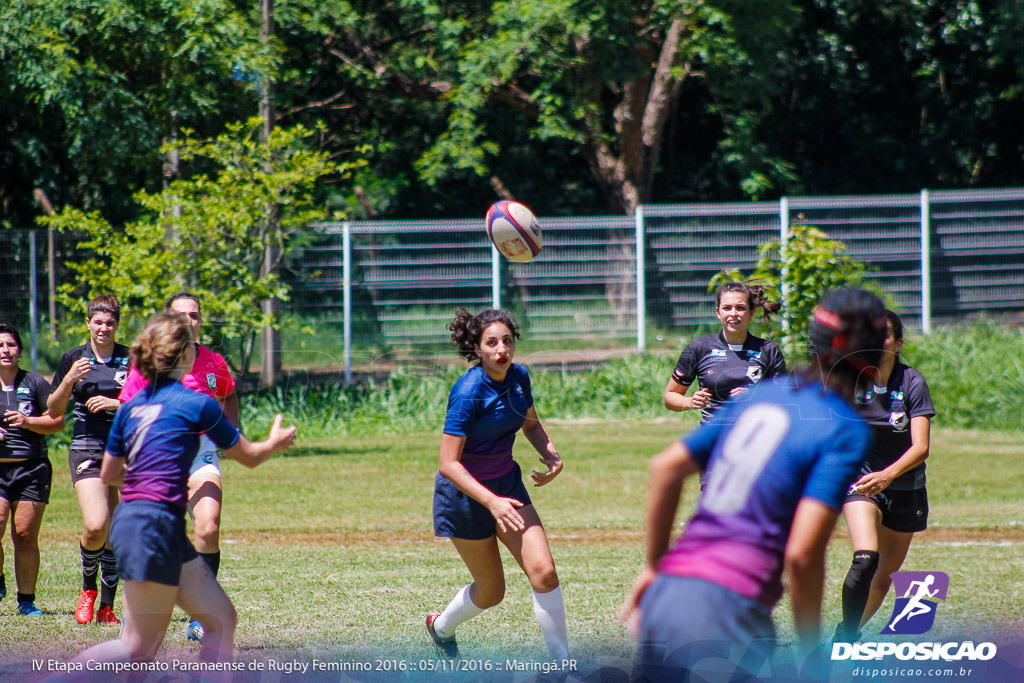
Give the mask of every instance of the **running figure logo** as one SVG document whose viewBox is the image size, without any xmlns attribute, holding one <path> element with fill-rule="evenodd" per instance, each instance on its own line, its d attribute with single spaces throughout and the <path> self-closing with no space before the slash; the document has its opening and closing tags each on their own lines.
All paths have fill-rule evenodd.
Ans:
<svg viewBox="0 0 1024 683">
<path fill-rule="evenodd" d="M 880 633 L 885 634 L 913 635 L 926 633 L 933 626 L 938 600 L 945 600 L 949 583 L 948 575 L 939 571 L 901 571 L 891 574 L 897 598 L 888 624 Z"/>
</svg>

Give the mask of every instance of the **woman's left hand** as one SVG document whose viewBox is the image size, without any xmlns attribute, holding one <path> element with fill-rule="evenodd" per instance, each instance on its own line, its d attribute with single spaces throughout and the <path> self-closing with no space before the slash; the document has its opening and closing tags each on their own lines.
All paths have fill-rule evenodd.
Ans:
<svg viewBox="0 0 1024 683">
<path fill-rule="evenodd" d="M 94 414 L 105 410 L 115 410 L 119 407 L 120 401 L 116 398 L 112 398 L 98 395 L 93 396 L 86 400 L 85 404 L 87 409 Z"/>
<path fill-rule="evenodd" d="M 560 457 L 556 454 L 549 454 L 548 456 L 540 458 L 540 462 L 548 467 L 547 471 L 543 472 L 538 472 L 537 470 L 533 470 L 531 475 L 536 487 L 542 486 L 550 482 L 559 474 L 563 467 L 563 463 Z"/>
<path fill-rule="evenodd" d="M 18 411 L 9 410 L 5 412 L 4 420 L 8 427 L 9 428 L 19 428 L 25 426 L 26 420 L 26 416 Z"/>
</svg>

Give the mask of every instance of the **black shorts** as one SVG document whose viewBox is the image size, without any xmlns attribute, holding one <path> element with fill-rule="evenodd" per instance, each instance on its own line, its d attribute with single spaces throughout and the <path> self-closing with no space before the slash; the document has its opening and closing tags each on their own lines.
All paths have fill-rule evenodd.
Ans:
<svg viewBox="0 0 1024 683">
<path fill-rule="evenodd" d="M 79 481 L 84 479 L 99 478 L 103 455 L 103 451 L 99 450 L 85 450 L 71 449 L 69 452 L 69 465 L 71 481 L 73 485 Z"/>
<path fill-rule="evenodd" d="M 929 510 L 926 488 L 922 488 L 912 490 L 897 490 L 887 489 L 872 497 L 854 493 L 847 495 L 845 502 L 864 500 L 873 503 L 882 513 L 882 525 L 893 531 L 905 533 L 913 533 L 926 530 Z"/>
<path fill-rule="evenodd" d="M 48 504 L 49 500 L 52 481 L 52 467 L 48 459 L 38 459 L 34 458 L 23 461 L 0 463 L 0 497 L 11 502 L 22 501 L 38 502 Z"/>
<path fill-rule="evenodd" d="M 496 520 L 488 509 L 457 488 L 450 480 L 439 473 L 436 476 L 433 503 L 433 519 L 435 536 L 456 538 L 468 540 L 484 540 L 496 534 Z M 522 479 L 521 470 L 517 462 L 513 462 L 513 469 L 503 476 L 479 482 L 498 496 L 517 499 L 525 505 L 531 505 L 531 500 Z"/>
<path fill-rule="evenodd" d="M 121 503 L 116 509 L 111 522 L 110 537 L 121 579 L 129 581 L 150 581 L 171 586 L 179 586 L 182 565 L 197 558 L 198 554 L 186 534 L 185 509 L 171 504 L 140 500 Z"/>
</svg>

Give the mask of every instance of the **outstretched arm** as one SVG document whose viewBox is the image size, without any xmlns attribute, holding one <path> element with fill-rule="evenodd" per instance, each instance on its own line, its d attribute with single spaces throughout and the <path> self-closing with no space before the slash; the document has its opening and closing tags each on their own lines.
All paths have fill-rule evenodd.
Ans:
<svg viewBox="0 0 1024 683">
<path fill-rule="evenodd" d="M 539 454 L 541 463 L 548 468 L 545 472 L 533 471 L 532 476 L 536 486 L 542 486 L 555 478 L 561 472 L 563 465 L 562 460 L 540 421 L 534 406 L 528 408 L 526 420 L 522 428 L 524 434 L 531 444 Z"/>
<path fill-rule="evenodd" d="M 785 569 L 789 577 L 794 623 L 801 646 L 808 651 L 818 646 L 820 639 L 821 609 L 825 571 L 825 553 L 827 544 L 840 512 L 813 498 L 804 498 L 798 504 L 791 527 L 790 536 L 785 551 Z"/>
<path fill-rule="evenodd" d="M 294 425 L 287 428 L 282 427 L 283 418 L 281 414 L 276 415 L 269 435 L 266 440 L 253 442 L 240 435 L 237 442 L 232 446 L 224 451 L 224 455 L 237 461 L 247 467 L 254 468 L 269 459 L 274 452 L 286 450 L 294 443 L 297 429 Z"/>
</svg>

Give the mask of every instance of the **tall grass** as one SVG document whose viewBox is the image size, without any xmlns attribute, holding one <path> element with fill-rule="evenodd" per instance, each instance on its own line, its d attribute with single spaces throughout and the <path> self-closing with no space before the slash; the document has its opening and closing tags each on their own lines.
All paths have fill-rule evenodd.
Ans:
<svg viewBox="0 0 1024 683">
<path fill-rule="evenodd" d="M 927 380 L 937 412 L 936 423 L 950 428 L 1024 432 L 1024 330 L 985 322 L 941 328 L 927 337 L 908 334 L 903 353 L 904 361 L 920 370 Z M 385 431 L 393 433 L 437 429 L 443 421 L 449 388 L 467 366 L 461 365 L 420 372 L 413 369 L 398 369 L 382 380 L 354 387 L 309 383 L 252 395 L 245 401 L 247 422 L 263 426 L 275 412 L 284 412 L 314 434 L 341 434 Z M 576 371 L 532 369 L 531 374 L 537 409 L 542 418 L 620 420 L 648 419 L 669 416 L 662 404 L 662 391 L 673 369 L 675 355 L 648 353 L 608 359 L 590 370 Z"/>
</svg>

